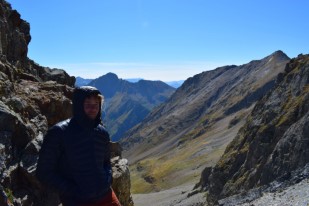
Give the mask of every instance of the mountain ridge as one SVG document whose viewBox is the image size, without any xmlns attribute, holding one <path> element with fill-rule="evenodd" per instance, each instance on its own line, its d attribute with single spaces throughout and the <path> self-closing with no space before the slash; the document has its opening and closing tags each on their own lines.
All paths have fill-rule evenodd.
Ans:
<svg viewBox="0 0 309 206">
<path fill-rule="evenodd" d="M 167 102 L 156 108 L 139 124 L 126 133 L 126 139 L 120 141 L 124 149 L 124 154 L 131 162 L 131 170 L 134 174 L 133 185 L 137 187 L 144 188 L 148 191 L 165 188 L 175 185 L 167 180 L 174 176 L 173 173 L 181 173 L 181 171 L 187 171 L 189 166 L 195 167 L 196 169 L 185 174 L 185 172 L 176 179 L 180 183 L 185 179 L 189 179 L 201 172 L 200 165 L 205 164 L 205 161 L 210 165 L 215 162 L 223 151 L 228 142 L 233 139 L 241 125 L 244 124 L 244 119 L 251 111 L 256 101 L 260 98 L 273 86 L 278 74 L 284 70 L 285 64 L 290 60 L 282 51 L 277 51 L 272 54 L 260 60 L 255 60 L 243 65 L 238 66 L 234 65 L 222 67 L 196 75 L 186 80 L 181 87 L 177 89 Z M 189 160 L 197 155 L 200 157 L 195 165 Z M 161 178 L 165 179 L 165 184 L 156 184 Z M 151 162 L 155 164 L 155 169 L 149 169 Z M 153 183 L 147 182 L 148 176 L 152 177 Z M 213 158 L 200 160 L 207 155 Z M 188 166 L 181 164 L 180 162 L 187 163 Z M 140 166 L 145 169 L 139 171 Z M 159 170 L 166 172 L 160 174 Z M 206 148 L 201 145 L 205 144 Z M 144 192 L 140 190 L 136 192 Z"/>
<path fill-rule="evenodd" d="M 75 85 L 76 87 L 85 86 L 90 83 L 90 82 L 95 79 L 86 79 L 82 77 L 78 76 L 76 77 L 76 81 Z M 184 81 L 184 80 L 173 81 L 169 81 L 155 80 L 156 81 L 161 81 L 176 89 L 181 86 Z M 128 79 L 123 79 L 131 83 L 136 83 L 141 80 L 145 80 L 147 79 L 139 78 L 132 78 Z M 147 80 L 150 81 L 155 81 L 153 80 Z"/>
</svg>

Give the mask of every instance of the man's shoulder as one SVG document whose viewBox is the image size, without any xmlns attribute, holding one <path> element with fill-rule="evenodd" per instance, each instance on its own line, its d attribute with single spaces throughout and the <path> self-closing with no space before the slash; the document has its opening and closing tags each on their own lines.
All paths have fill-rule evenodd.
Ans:
<svg viewBox="0 0 309 206">
<path fill-rule="evenodd" d="M 102 124 L 98 124 L 98 126 L 96 128 L 102 131 L 108 132 L 107 131 L 104 125 Z"/>
<path fill-rule="evenodd" d="M 70 120 L 71 119 L 67 119 L 65 120 L 64 120 L 60 122 L 59 122 L 51 127 L 50 130 L 59 131 L 63 131 L 69 126 Z"/>
<path fill-rule="evenodd" d="M 105 135 L 109 137 L 109 134 L 106 129 L 102 124 L 99 124 L 96 128 L 96 130 L 100 132 L 100 133 Z"/>
<path fill-rule="evenodd" d="M 47 145 L 53 144 L 57 144 L 62 141 L 65 131 L 68 126 L 68 124 L 70 120 L 69 119 L 67 120 L 61 121 L 49 128 L 45 136 L 44 137 L 44 142 L 47 142 L 44 144 L 49 144 Z"/>
</svg>

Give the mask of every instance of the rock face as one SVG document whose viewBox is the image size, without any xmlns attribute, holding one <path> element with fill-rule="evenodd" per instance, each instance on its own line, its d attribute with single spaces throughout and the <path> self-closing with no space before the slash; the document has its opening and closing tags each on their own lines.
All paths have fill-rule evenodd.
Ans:
<svg viewBox="0 0 309 206">
<path fill-rule="evenodd" d="M 28 45 L 31 39 L 30 32 L 30 27 L 29 23 L 21 19 L 19 14 L 16 10 L 12 10 L 10 4 L 3 0 L 0 0 L 0 49 L 1 61 L 6 61 L 15 66 L 15 68 L 5 68 L 8 78 L 12 81 L 20 78 L 35 81 L 46 81 L 50 80 L 55 81 L 61 84 L 66 84 L 70 86 L 74 86 L 75 81 L 75 77 L 70 77 L 65 71 L 57 69 L 51 69 L 47 67 L 42 67 L 38 65 L 27 57 Z"/>
<path fill-rule="evenodd" d="M 39 66 L 33 61 L 27 58 L 27 46 L 31 38 L 29 32 L 30 28 L 29 24 L 20 18 L 20 14 L 16 11 L 11 9 L 10 4 L 5 1 L 0 0 L 0 206 L 12 205 L 35 206 L 54 206 L 59 204 L 58 196 L 54 193 L 45 189 L 37 180 L 34 175 L 35 174 L 39 151 L 45 134 L 49 127 L 60 121 L 71 117 L 71 114 L 73 86 L 75 82 L 75 78 L 68 75 L 65 71 L 58 69 L 53 69 Z M 124 206 L 132 206 L 133 202 L 130 198 L 130 183 L 129 174 L 126 161 L 121 158 L 121 151 L 115 147 L 114 156 L 118 156 L 118 159 L 114 161 L 115 174 L 113 174 L 116 184 L 114 188 L 121 201 Z"/>
<path fill-rule="evenodd" d="M 111 161 L 113 166 L 112 168 L 113 172 L 113 183 L 112 185 L 113 189 L 117 195 L 118 198 L 122 205 L 127 206 L 132 206 L 134 205 L 132 197 L 129 189 L 127 188 L 131 188 L 130 175 L 129 169 L 128 166 L 128 162 L 127 160 L 122 158 L 121 155 L 121 147 L 119 143 L 113 143 L 112 151 L 114 154 Z"/>
<path fill-rule="evenodd" d="M 49 126 L 54 124 L 60 120 L 66 119 L 71 116 L 71 100 L 73 88 L 66 85 L 59 84 L 53 81 L 43 82 L 37 82 L 21 79 L 13 81 L 4 78 L 0 80 L 1 101 L 0 99 L 0 151 L 1 155 L 0 164 L 0 176 L 1 184 L 9 197 L 14 204 L 29 205 L 33 203 L 37 204 L 42 203 L 40 199 L 43 195 L 41 186 L 34 177 L 40 146 L 43 140 L 43 136 L 46 132 Z M 7 62 L 2 63 L 5 67 L 13 69 L 16 68 Z"/>
<path fill-rule="evenodd" d="M 27 22 L 22 20 L 19 13 L 15 10 L 11 10 L 9 5 L 5 0 L 1 0 L 0 15 L 1 20 L 0 25 L 1 30 L 0 33 L 0 53 L 6 56 L 9 61 L 18 61 L 27 58 L 28 47 L 27 46 L 31 39 L 30 32 L 30 26 Z"/>
<path fill-rule="evenodd" d="M 309 161 L 309 150 L 308 146 L 309 138 L 309 55 L 300 55 L 296 58 L 291 60 L 286 66 L 284 72 L 278 75 L 276 87 L 257 103 L 243 128 L 241 128 L 235 139 L 230 143 L 221 159 L 213 169 L 210 175 L 207 179 L 209 186 L 209 194 L 207 200 L 210 205 L 218 203 L 218 200 L 225 198 L 229 196 L 241 193 L 253 188 L 265 185 L 275 180 L 283 181 L 290 178 L 292 171 L 304 167 Z"/>
</svg>

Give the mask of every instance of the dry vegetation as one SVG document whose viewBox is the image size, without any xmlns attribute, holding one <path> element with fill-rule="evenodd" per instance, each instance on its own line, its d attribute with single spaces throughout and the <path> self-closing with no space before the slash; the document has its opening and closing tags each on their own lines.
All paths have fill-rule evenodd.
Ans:
<svg viewBox="0 0 309 206">
<path fill-rule="evenodd" d="M 159 154 L 150 158 L 146 158 L 130 166 L 132 190 L 131 191 L 133 194 L 146 193 L 168 189 L 180 185 L 188 183 L 197 183 L 199 180 L 201 172 L 206 166 L 213 166 L 219 159 L 223 153 L 227 145 L 235 136 L 240 127 L 245 123 L 245 119 L 248 113 L 253 107 L 247 109 L 226 117 L 214 124 L 211 128 L 201 135 L 190 141 L 185 141 L 181 144 L 175 145 L 175 148 L 171 148 L 170 151 L 161 155 Z M 230 121 L 234 118 L 238 118 L 239 120 L 234 126 L 230 127 Z"/>
</svg>

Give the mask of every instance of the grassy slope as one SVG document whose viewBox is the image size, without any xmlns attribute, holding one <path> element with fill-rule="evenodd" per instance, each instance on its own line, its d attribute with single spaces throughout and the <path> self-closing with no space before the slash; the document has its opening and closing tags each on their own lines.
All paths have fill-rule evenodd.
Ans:
<svg viewBox="0 0 309 206">
<path fill-rule="evenodd" d="M 171 188 L 180 185 L 191 182 L 198 182 L 201 172 L 205 166 L 214 166 L 223 153 L 228 143 L 235 137 L 238 130 L 244 123 L 244 117 L 236 124 L 232 127 L 228 128 L 232 119 L 236 116 L 240 116 L 245 117 L 252 108 L 251 106 L 249 109 L 241 111 L 225 118 L 218 122 L 208 131 L 204 134 L 191 141 L 188 141 L 181 145 L 174 145 L 169 152 L 150 156 L 130 166 L 131 178 L 131 192 L 135 194 L 142 193 L 147 193 L 153 191 L 158 191 Z"/>
</svg>

